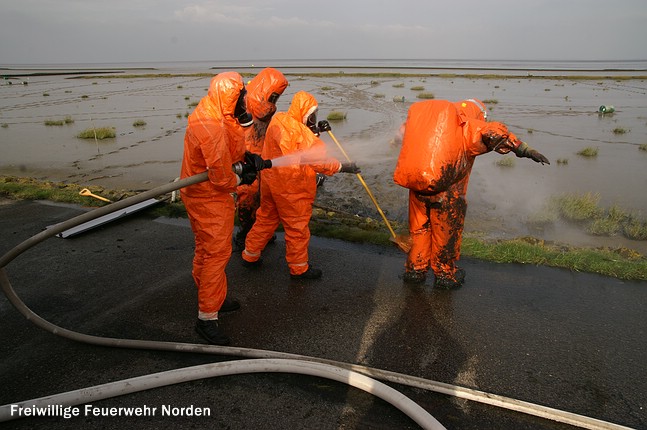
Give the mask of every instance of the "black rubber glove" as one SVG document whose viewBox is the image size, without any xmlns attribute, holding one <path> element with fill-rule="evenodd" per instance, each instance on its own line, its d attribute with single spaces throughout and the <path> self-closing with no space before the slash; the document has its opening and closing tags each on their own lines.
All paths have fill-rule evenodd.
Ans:
<svg viewBox="0 0 647 430">
<path fill-rule="evenodd" d="M 361 169 L 357 166 L 355 162 L 350 162 L 348 163 L 342 163 L 341 166 L 340 172 L 343 173 L 351 173 L 356 174 L 361 173 Z"/>
<path fill-rule="evenodd" d="M 256 180 L 257 176 L 257 171 L 255 165 L 251 163 L 244 163 L 242 168 L 242 172 L 239 176 L 241 179 L 239 185 L 247 185 L 251 184 Z"/>
<path fill-rule="evenodd" d="M 517 157 L 529 158 L 536 162 L 543 164 L 550 164 L 549 160 L 545 156 L 534 149 L 524 142 L 522 142 L 515 151 L 514 151 Z"/>
<path fill-rule="evenodd" d="M 549 160 L 542 154 L 537 151 L 533 149 L 530 149 L 527 154 L 526 157 L 527 157 L 533 160 L 542 164 L 550 164 Z"/>
<path fill-rule="evenodd" d="M 326 131 L 326 132 L 331 130 L 331 128 L 329 122 L 326 120 L 322 120 L 318 122 L 318 126 L 319 130 L 323 132 Z"/>
<path fill-rule="evenodd" d="M 253 168 L 257 171 L 261 171 L 264 167 L 264 160 L 258 155 L 249 151 L 245 153 L 245 164 L 250 164 L 255 167 Z"/>
</svg>

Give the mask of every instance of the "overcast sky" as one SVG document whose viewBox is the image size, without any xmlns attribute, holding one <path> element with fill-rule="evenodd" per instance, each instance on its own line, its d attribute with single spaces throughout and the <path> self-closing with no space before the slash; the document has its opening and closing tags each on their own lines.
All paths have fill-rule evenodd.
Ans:
<svg viewBox="0 0 647 430">
<path fill-rule="evenodd" d="M 643 0 L 390 0 L 332 0 L 315 2 L 295 0 L 0 0 L 0 65 L 49 63 L 144 62 L 223 60 L 308 59 L 484 59 L 537 60 L 647 60 L 647 1 Z"/>
</svg>

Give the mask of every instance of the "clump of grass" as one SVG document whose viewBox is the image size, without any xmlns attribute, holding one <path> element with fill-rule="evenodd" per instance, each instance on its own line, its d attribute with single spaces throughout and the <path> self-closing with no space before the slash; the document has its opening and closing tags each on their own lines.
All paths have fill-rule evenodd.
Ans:
<svg viewBox="0 0 647 430">
<path fill-rule="evenodd" d="M 178 84 L 177 89 L 183 89 L 183 85 L 179 85 Z"/>
<path fill-rule="evenodd" d="M 90 97 L 86 95 L 82 95 L 81 97 L 82 99 L 86 99 Z"/>
<path fill-rule="evenodd" d="M 629 130 L 626 129 L 621 127 L 617 127 L 613 129 L 613 133 L 617 135 L 621 135 L 627 133 Z"/>
<path fill-rule="evenodd" d="M 567 267 L 572 270 L 610 275 L 622 279 L 647 279 L 647 260 L 637 253 L 627 252 L 625 248 L 613 249 L 604 249 L 574 248 L 562 245 L 548 243 L 531 238 L 521 238 L 510 240 L 484 241 L 469 237 L 464 237 L 462 244 L 462 253 L 467 256 L 503 263 L 518 263 L 553 266 L 558 267 Z"/>
<path fill-rule="evenodd" d="M 587 147 L 577 152 L 577 156 L 578 155 L 585 157 L 597 157 L 599 150 L 599 148 Z"/>
<path fill-rule="evenodd" d="M 6 123 L 3 123 L 2 126 L 2 128 L 7 128 L 10 126 Z"/>
<path fill-rule="evenodd" d="M 380 84 L 380 82 L 375 80 L 371 80 L 370 84 L 373 86 L 376 86 Z"/>
<path fill-rule="evenodd" d="M 482 103 L 487 104 L 497 104 L 500 102 L 496 99 L 487 99 L 482 101 L 484 102 Z"/>
<path fill-rule="evenodd" d="M 195 101 L 190 103 L 189 102 L 188 107 L 191 107 L 189 108 L 194 107 L 195 107 L 200 103 L 197 101 Z"/>
<path fill-rule="evenodd" d="M 327 116 L 327 120 L 332 121 L 338 121 L 345 120 L 347 116 L 348 115 L 344 112 L 338 111 L 331 111 Z"/>
<path fill-rule="evenodd" d="M 101 127 L 99 128 L 89 128 L 77 134 L 77 138 L 86 139 L 93 139 L 102 140 L 108 138 L 115 138 L 116 136 L 115 127 Z"/>
<path fill-rule="evenodd" d="M 394 102 L 399 102 L 404 103 L 405 101 L 405 97 L 403 96 L 394 96 L 393 99 Z"/>
<path fill-rule="evenodd" d="M 333 89 L 333 87 L 328 86 L 325 86 L 321 87 L 321 90 L 324 91 L 329 91 Z"/>
<path fill-rule="evenodd" d="M 501 158 L 495 162 L 496 165 L 500 167 L 505 167 L 507 168 L 514 167 L 515 163 L 515 161 L 513 157 L 506 156 L 506 157 Z"/>
<path fill-rule="evenodd" d="M 559 165 L 567 165 L 568 163 L 568 159 L 564 158 L 560 158 L 556 160 L 556 163 Z"/>
<path fill-rule="evenodd" d="M 633 218 L 623 225 L 623 232 L 624 236 L 630 239 L 635 240 L 647 240 L 647 222 Z"/>
<path fill-rule="evenodd" d="M 60 120 L 55 120 L 49 119 L 44 121 L 45 126 L 60 126 L 68 124 L 74 123 L 74 121 L 71 116 L 67 115 L 64 119 Z"/>
<path fill-rule="evenodd" d="M 409 88 L 414 91 L 424 91 L 424 86 L 415 86 L 413 87 Z"/>
<path fill-rule="evenodd" d="M 567 194 L 555 197 L 552 198 L 551 204 L 554 204 L 563 218 L 569 221 L 573 221 L 578 222 L 595 219 L 599 215 L 601 211 L 598 205 L 600 198 L 599 194 L 587 193 L 583 195 Z"/>
<path fill-rule="evenodd" d="M 553 225 L 559 218 L 559 214 L 554 206 L 547 205 L 547 206 L 538 211 L 531 214 L 526 220 L 526 225 L 531 229 L 537 231 L 542 231 Z"/>
<path fill-rule="evenodd" d="M 637 148 L 642 151 L 647 151 L 647 144 L 642 144 Z"/>
<path fill-rule="evenodd" d="M 436 96 L 432 93 L 428 92 L 422 92 L 417 95 L 417 98 L 422 99 L 434 99 L 435 97 Z"/>
<path fill-rule="evenodd" d="M 378 94 L 374 94 L 373 97 L 376 98 L 385 98 L 385 94 L 381 93 L 376 93 Z"/>
<path fill-rule="evenodd" d="M 532 129 L 528 129 L 527 132 L 529 134 L 533 134 L 534 130 Z"/>
<path fill-rule="evenodd" d="M 396 83 L 392 85 L 395 88 L 403 88 L 405 84 L 402 82 L 398 83 Z"/>
<path fill-rule="evenodd" d="M 134 120 L 133 127 L 142 127 L 146 126 L 147 123 L 143 120 L 140 119 L 135 121 Z"/>
</svg>

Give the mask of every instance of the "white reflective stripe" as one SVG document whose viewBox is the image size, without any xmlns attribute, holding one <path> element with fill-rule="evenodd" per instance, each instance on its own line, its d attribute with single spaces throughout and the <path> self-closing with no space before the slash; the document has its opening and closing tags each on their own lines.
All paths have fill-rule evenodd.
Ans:
<svg viewBox="0 0 647 430">
<path fill-rule="evenodd" d="M 258 257 L 262 254 L 260 252 L 258 253 L 253 253 L 249 252 L 246 248 L 245 250 L 244 248 L 243 253 L 246 255 L 250 257 Z"/>
<path fill-rule="evenodd" d="M 210 320 L 218 320 L 218 311 L 212 312 L 205 312 L 199 311 L 198 315 L 198 319 L 207 321 Z"/>
<path fill-rule="evenodd" d="M 307 266 L 308 264 L 308 262 L 304 262 L 306 263 L 291 263 L 290 266 L 294 266 L 296 267 L 303 266 Z"/>
</svg>

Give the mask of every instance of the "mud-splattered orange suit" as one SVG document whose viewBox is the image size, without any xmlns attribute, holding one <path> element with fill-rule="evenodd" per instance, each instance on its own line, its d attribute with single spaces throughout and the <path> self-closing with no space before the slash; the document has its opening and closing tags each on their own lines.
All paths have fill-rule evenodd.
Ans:
<svg viewBox="0 0 647 430">
<path fill-rule="evenodd" d="M 254 121 L 252 126 L 245 129 L 245 143 L 247 151 L 261 155 L 267 127 L 276 109 L 276 102 L 288 85 L 288 81 L 280 71 L 272 68 L 264 68 L 246 86 L 247 91 L 246 100 L 247 111 L 252 115 Z M 260 204 L 260 179 L 249 185 L 239 185 L 237 189 L 237 206 L 240 229 L 236 236 L 236 241 L 242 245 L 256 218 L 256 212 Z"/>
<path fill-rule="evenodd" d="M 247 262 L 257 261 L 279 224 L 283 225 L 285 231 L 286 251 L 286 259 L 291 275 L 300 275 L 308 270 L 308 247 L 310 236 L 309 223 L 316 194 L 316 172 L 330 176 L 340 171 L 341 164 L 336 158 L 327 157 L 325 143 L 314 134 L 305 124 L 306 117 L 317 107 L 317 100 L 304 90 L 296 93 L 287 112 L 278 112 L 272 119 L 267 129 L 262 158 L 274 160 L 286 155 L 290 155 L 289 165 L 267 169 L 261 171 L 261 203 L 256 216 L 256 221 L 247 236 L 242 257 Z"/>
<path fill-rule="evenodd" d="M 406 272 L 416 271 L 425 273 L 431 268 L 436 277 L 436 284 L 460 285 L 463 279 L 457 279 L 457 262 L 460 257 L 462 234 L 467 205 L 466 194 L 470 173 L 476 156 L 492 151 L 504 154 L 517 149 L 523 143 L 501 123 L 484 121 L 485 108 L 480 101 L 472 99 L 456 103 L 443 100 L 431 100 L 412 104 L 407 116 L 401 150 L 394 174 L 394 182 L 409 189 L 409 228 L 413 244 L 405 265 Z"/>
<path fill-rule="evenodd" d="M 243 160 L 245 151 L 244 132 L 234 116 L 235 107 L 240 93 L 244 86 L 241 76 L 235 72 L 223 72 L 212 78 L 207 96 L 203 97 L 194 111 L 189 117 L 184 142 L 184 153 L 181 170 L 181 178 L 185 178 L 208 170 L 208 180 L 182 189 L 181 194 L 195 237 L 195 250 L 192 273 L 198 292 L 199 319 L 215 319 L 227 293 L 227 282 L 225 269 L 232 251 L 232 234 L 234 226 L 235 207 L 233 194 L 239 181 L 237 176 L 232 172 L 232 164 Z"/>
</svg>

